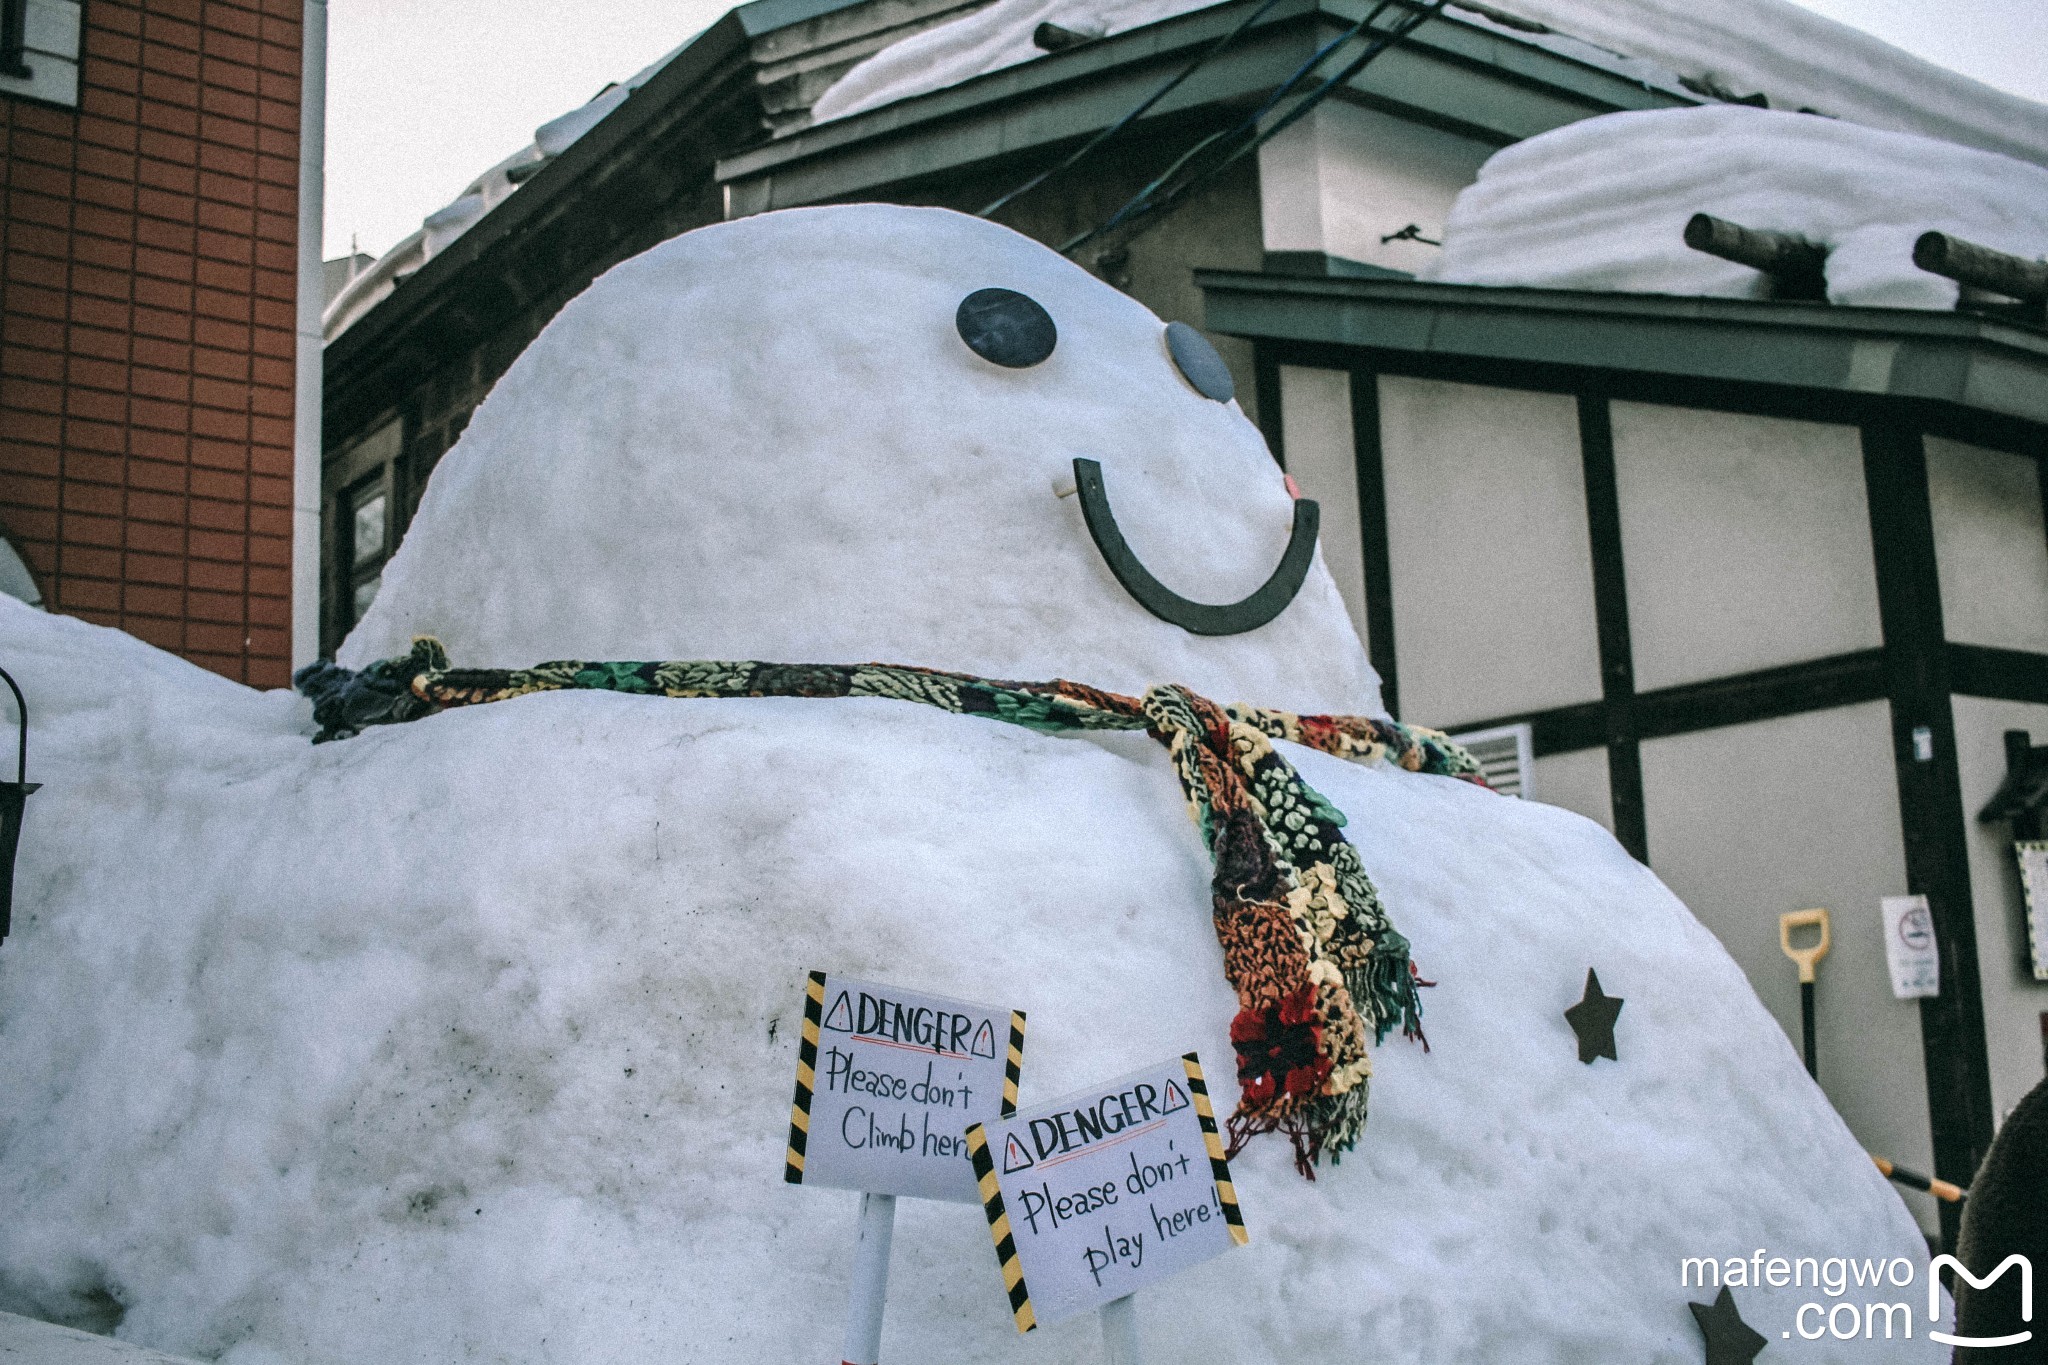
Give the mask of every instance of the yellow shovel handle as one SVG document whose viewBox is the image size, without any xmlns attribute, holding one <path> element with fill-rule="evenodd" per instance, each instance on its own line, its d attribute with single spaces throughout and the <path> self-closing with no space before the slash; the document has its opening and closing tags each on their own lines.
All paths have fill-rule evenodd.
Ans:
<svg viewBox="0 0 2048 1365">
<path fill-rule="evenodd" d="M 1823 907 L 1782 913 L 1780 917 L 1780 932 L 1781 948 L 1785 955 L 1798 965 L 1799 979 L 1802 983 L 1814 983 L 1817 963 L 1827 954 L 1831 945 L 1830 918 L 1829 911 Z M 1794 948 L 1791 939 L 1793 929 L 1815 925 L 1819 928 L 1819 939 L 1814 945 L 1804 948 Z"/>
</svg>

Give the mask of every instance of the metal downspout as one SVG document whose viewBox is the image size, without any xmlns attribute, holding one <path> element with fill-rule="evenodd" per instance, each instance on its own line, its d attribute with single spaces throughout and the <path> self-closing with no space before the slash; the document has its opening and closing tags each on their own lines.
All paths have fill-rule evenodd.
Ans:
<svg viewBox="0 0 2048 1365">
<path fill-rule="evenodd" d="M 291 661 L 294 671 L 318 657 L 320 642 L 320 584 L 324 281 L 323 276 L 324 162 L 328 6 L 326 0 L 304 0 L 299 155 L 297 315 L 291 591 Z"/>
</svg>

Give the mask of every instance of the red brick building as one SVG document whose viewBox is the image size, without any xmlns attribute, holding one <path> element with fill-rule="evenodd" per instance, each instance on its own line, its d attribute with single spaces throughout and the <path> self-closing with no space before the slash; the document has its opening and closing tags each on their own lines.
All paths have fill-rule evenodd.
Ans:
<svg viewBox="0 0 2048 1365">
<path fill-rule="evenodd" d="M 26 49 L 0 83 L 0 530 L 26 563 L 48 608 L 120 628 L 229 677 L 260 686 L 285 685 L 290 667 L 294 361 L 301 0 L 4 0 L 17 17 L 26 11 Z"/>
</svg>

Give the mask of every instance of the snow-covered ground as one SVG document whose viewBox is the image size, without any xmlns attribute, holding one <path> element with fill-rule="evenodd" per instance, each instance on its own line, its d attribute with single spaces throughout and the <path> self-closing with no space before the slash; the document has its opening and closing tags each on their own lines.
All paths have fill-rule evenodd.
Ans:
<svg viewBox="0 0 2048 1365">
<path fill-rule="evenodd" d="M 1763 296 L 1768 281 L 1756 270 L 1692 250 L 1682 240 L 1683 225 L 1696 212 L 1707 212 L 1753 228 L 1789 233 L 1828 248 L 1828 294 L 1835 303 L 1944 309 L 1956 304 L 1957 285 L 1912 264 L 1912 243 L 1926 230 L 1940 230 L 2031 259 L 2048 253 L 2048 169 L 1988 152 L 1835 120 L 1734 106 L 1704 108 L 1621 113 L 1580 121 L 1506 148 L 1486 161 L 1476 182 L 1460 194 L 1446 225 L 1443 252 L 1426 277 L 1452 282 L 1707 295 Z"/>
<path fill-rule="evenodd" d="M 1447 16 L 1618 70 L 1653 84 L 1672 85 L 1681 79 L 1734 95 L 1764 94 L 1776 109 L 1808 108 L 1875 128 L 1915 133 L 2048 165 L 2048 107 L 1995 89 L 1783 0 L 1492 0 L 1480 6 L 1451 5 Z M 850 70 L 815 102 L 813 115 L 821 121 L 871 109 L 1045 55 L 1031 40 L 1037 25 L 1047 21 L 1082 32 L 1115 33 L 1206 6 L 1207 0 L 997 0 L 981 11 L 904 39 Z"/>
<path fill-rule="evenodd" d="M 226 682 L 117 633 L 0 600 L 0 652 L 32 702 L 31 800 L 13 932 L 0 958 L 0 1309 L 74 1319 L 120 1304 L 124 1338 L 233 1364 L 830 1360 L 844 1305 L 855 1196 L 781 1181 L 805 970 L 816 967 L 1029 1010 L 1025 1105 L 1193 1046 L 1229 1108 L 1232 999 L 1208 909 L 1209 864 L 1161 749 L 1142 735 L 1065 738 L 885 700 L 678 701 L 593 692 L 529 696 L 312 747 L 304 702 Z M 1374 698 L 1371 673 L 1324 571 L 1279 621 L 1241 638 L 1173 641 L 1140 627 L 1048 473 L 1073 453 L 1099 454 L 1143 555 L 1167 582 L 1206 590 L 1263 577 L 1285 499 L 1247 421 L 1181 382 L 1138 305 L 999 228 L 930 210 L 859 209 L 770 216 L 685 237 L 603 277 L 505 377 L 441 467 L 355 658 L 431 621 L 465 664 L 523 664 L 549 653 L 891 658 L 978 669 L 1007 659 L 1109 684 L 1179 676 L 1225 699 Z M 1252 1243 L 1142 1296 L 1147 1352 L 1169 1361 L 1697 1362 L 1681 1257 L 1901 1258 L 1924 1275 L 1920 1235 L 1713 936 L 1598 826 L 1558 809 L 1289 748 L 1304 777 L 1334 802 L 1426 976 L 1430 1051 L 1394 1039 L 1378 1050 L 1371 1125 L 1358 1151 L 1306 1183 L 1280 1138 L 1259 1139 L 1233 1166 Z M 1086 1317 L 1018 1338 L 979 1209 L 906 1201 L 898 1220 L 885 1350 L 900 1360 L 1079 1361 L 1099 1350 Z M 1028 291 L 1062 327 L 1054 360 L 998 374 L 952 334 L 962 282 Z M 1565 1019 L 1591 967 L 1622 998 L 1617 1060 L 1582 1066 Z M 1938 1360 L 1927 1339 L 1796 1343 L 1810 1361 Z M 1816 1290 L 1737 1290 L 1743 1315 L 1775 1343 Z"/>
</svg>

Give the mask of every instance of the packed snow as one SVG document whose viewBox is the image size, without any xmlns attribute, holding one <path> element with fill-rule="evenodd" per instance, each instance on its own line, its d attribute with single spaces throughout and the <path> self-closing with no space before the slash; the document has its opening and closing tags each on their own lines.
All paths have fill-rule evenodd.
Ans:
<svg viewBox="0 0 2048 1365">
<path fill-rule="evenodd" d="M 84 1322 L 117 1307 L 122 1338 L 234 1365 L 655 1359 L 757 1363 L 836 1359 L 857 1196 L 781 1181 L 805 970 L 816 967 L 1029 1010 L 1025 1106 L 1194 1047 L 1229 1107 L 1232 999 L 1208 910 L 1209 865 L 1162 750 L 1143 736 L 1061 737 L 879 699 L 670 700 L 594 692 L 527 696 L 312 747 L 303 700 L 243 689 L 118 633 L 0 601 L 0 654 L 31 698 L 33 779 L 14 930 L 0 963 L 0 1310 Z M 442 467 L 351 658 L 371 657 L 419 623 L 445 632 L 460 664 L 524 664 L 572 645 L 607 654 L 899 658 L 973 669 L 1007 661 L 1112 684 L 1179 674 L 1221 697 L 1374 699 L 1371 673 L 1323 569 L 1284 616 L 1246 637 L 1173 645 L 1130 618 L 1052 470 L 1073 453 L 1097 453 L 1155 573 L 1211 589 L 1264 576 L 1285 502 L 1248 422 L 1174 377 L 1153 317 L 1048 252 L 991 226 L 923 209 L 837 209 L 748 220 L 672 242 L 598 280 L 505 377 Z M 1921 1288 L 1922 1239 L 1716 939 L 1597 825 L 1552 807 L 1287 747 L 1306 779 L 1335 802 L 1426 977 L 1429 1050 L 1393 1039 L 1378 1050 L 1371 1125 L 1357 1152 L 1304 1182 L 1280 1138 L 1259 1139 L 1233 1166 L 1252 1242 L 1141 1296 L 1147 1353 L 1178 1362 L 1699 1360 L 1681 1257 L 1904 1258 Z M 1086 1316 L 1019 1338 L 978 1208 L 903 1201 L 883 1349 L 893 1358 L 979 1362 L 1089 1359 L 1100 1349 Z M 1024 289 L 1059 321 L 1055 358 L 1027 371 L 982 369 L 952 333 L 962 283 Z M 1616 1060 L 1582 1066 L 1564 1017 L 1591 967 L 1624 1000 Z M 1838 1302 L 1813 1287 L 1735 1290 L 1744 1318 L 1775 1342 L 1805 1301 Z M 1811 1361 L 1941 1360 L 1927 1339 L 1798 1343 Z"/>
<path fill-rule="evenodd" d="M 1784 0 L 1493 0 L 1489 4 L 1453 5 L 1443 22 L 1463 22 L 1615 70 L 1645 83 L 1675 89 L 1680 81 L 1731 96 L 1764 95 L 1776 109 L 1808 108 L 1875 128 L 1912 132 L 2048 165 L 2048 106 L 2003 92 L 1895 48 L 1872 36 Z M 1202 0 L 997 0 L 981 11 L 899 41 L 853 68 L 815 102 L 812 114 L 819 122 L 872 109 L 1045 55 L 1031 40 L 1037 25 L 1049 21 L 1080 32 L 1112 34 L 1206 7 Z"/>
<path fill-rule="evenodd" d="M 1446 224 L 1443 251 L 1425 277 L 1452 282 L 1746 297 L 1766 296 L 1768 280 L 1757 270 L 1689 249 L 1681 237 L 1687 219 L 1702 211 L 1754 228 L 1789 233 L 1830 249 L 1826 269 L 1829 299 L 1840 304 L 1948 309 L 1958 301 L 1957 284 L 1913 265 L 1912 244 L 1926 230 L 1941 230 L 2011 253 L 2036 259 L 2048 250 L 2048 169 L 1991 153 L 1832 120 L 1731 105 L 1691 109 L 1621 113 L 1580 121 L 1506 148 L 1485 162 L 1475 183 L 1460 194 Z"/>
<path fill-rule="evenodd" d="M 435 472 L 377 599 L 339 656 L 352 668 L 405 651 L 414 634 L 438 635 L 457 661 L 691 657 L 911 663 L 1022 680 L 1067 677 L 1134 692 L 1162 679 L 1303 711 L 1378 712 L 1380 694 L 1330 578 L 1318 571 L 1273 624 L 1251 636 L 1197 637 L 1146 613 L 1107 572 L 1070 495 L 1075 456 L 1098 459 L 1120 527 L 1149 569 L 1171 588 L 1200 602 L 1236 602 L 1265 582 L 1289 543 L 1293 501 L 1261 438 L 1236 405 L 1202 400 L 1173 365 L 1159 318 L 1050 251 L 1004 228 L 940 210 L 861 206 L 802 210 L 709 227 L 643 253 L 566 307 L 510 369 Z M 1013 371 L 987 363 L 962 344 L 953 321 L 961 299 L 984 286 L 1021 289 L 1051 312 L 1059 344 L 1043 365 Z"/>
</svg>

